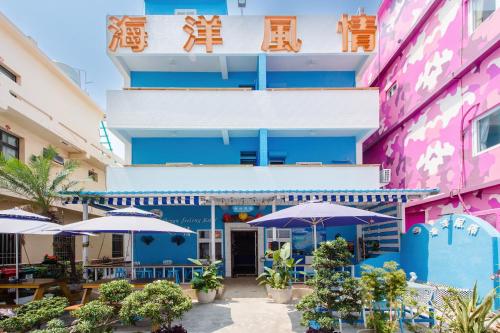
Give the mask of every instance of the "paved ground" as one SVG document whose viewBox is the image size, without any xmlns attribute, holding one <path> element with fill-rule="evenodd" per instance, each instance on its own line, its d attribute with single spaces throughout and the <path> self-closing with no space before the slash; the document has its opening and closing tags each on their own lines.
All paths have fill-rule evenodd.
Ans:
<svg viewBox="0 0 500 333">
<path fill-rule="evenodd" d="M 295 304 L 276 304 L 266 296 L 265 288 L 257 285 L 254 278 L 240 278 L 225 281 L 226 288 L 223 299 L 210 304 L 193 304 L 193 309 L 185 315 L 182 324 L 190 333 L 257 333 L 270 332 L 274 333 L 299 332 L 305 332 L 305 328 L 300 326 L 300 314 L 295 308 Z M 136 332 L 142 329 L 138 327 L 134 329 L 128 329 L 120 332 Z M 343 330 L 344 333 L 357 332 L 349 327 Z"/>
</svg>

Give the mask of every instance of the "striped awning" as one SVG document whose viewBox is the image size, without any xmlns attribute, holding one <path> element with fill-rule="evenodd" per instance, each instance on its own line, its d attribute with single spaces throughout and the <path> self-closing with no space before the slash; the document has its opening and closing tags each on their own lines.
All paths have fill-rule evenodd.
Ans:
<svg viewBox="0 0 500 333">
<path fill-rule="evenodd" d="M 306 193 L 288 194 L 280 193 L 274 194 L 268 193 L 263 197 L 252 197 L 246 192 L 244 197 L 234 193 L 228 196 L 221 196 L 212 194 L 196 195 L 166 195 L 154 194 L 148 195 L 144 193 L 134 194 L 129 193 L 121 195 L 116 193 L 110 194 L 93 195 L 83 194 L 68 196 L 64 201 L 65 204 L 81 204 L 88 203 L 89 205 L 104 206 L 162 206 L 175 205 L 196 206 L 209 204 L 213 198 L 218 204 L 237 204 L 237 200 L 242 200 L 247 203 L 254 201 L 254 204 L 268 204 L 272 201 L 278 204 L 295 204 L 315 200 L 326 202 L 345 203 L 404 203 L 408 202 L 411 196 L 415 196 L 415 193 L 396 192 L 388 190 L 378 190 L 380 191 L 356 192 L 341 192 L 336 194 L 312 193 Z"/>
<path fill-rule="evenodd" d="M 305 202 L 313 200 L 319 200 L 325 202 L 354 203 L 380 203 L 384 202 L 405 203 L 408 201 L 408 196 L 405 194 L 346 194 L 324 195 L 313 195 L 307 194 L 305 195 L 289 195 L 285 197 L 285 202 L 289 202 L 294 203 L 299 202 Z"/>
</svg>

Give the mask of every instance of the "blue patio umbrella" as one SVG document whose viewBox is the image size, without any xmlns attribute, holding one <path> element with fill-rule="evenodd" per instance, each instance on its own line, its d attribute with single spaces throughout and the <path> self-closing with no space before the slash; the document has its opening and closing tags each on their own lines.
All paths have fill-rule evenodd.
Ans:
<svg viewBox="0 0 500 333">
<path fill-rule="evenodd" d="M 292 228 L 296 228 L 313 227 L 314 248 L 317 249 L 317 235 L 316 228 L 319 224 L 324 227 L 335 226 L 343 226 L 363 224 L 369 224 L 393 220 L 397 220 L 398 218 L 361 209 L 325 202 L 307 202 L 278 211 L 248 222 L 249 225 L 259 227 Z"/>
</svg>

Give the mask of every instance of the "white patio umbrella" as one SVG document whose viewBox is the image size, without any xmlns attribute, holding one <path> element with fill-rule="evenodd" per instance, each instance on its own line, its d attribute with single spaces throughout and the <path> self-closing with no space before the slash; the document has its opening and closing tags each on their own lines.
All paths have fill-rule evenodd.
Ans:
<svg viewBox="0 0 500 333">
<path fill-rule="evenodd" d="M 61 227 L 57 224 L 51 223 L 49 218 L 22 210 L 18 208 L 12 208 L 14 209 L 0 210 L 0 233 L 15 234 L 15 250 L 16 256 L 15 260 L 16 274 L 16 279 L 19 280 L 19 234 L 29 234 L 52 235 L 58 233 L 58 231 L 49 231 L 46 229 L 52 229 Z M 18 295 L 16 292 L 16 297 L 18 300 Z"/>
<path fill-rule="evenodd" d="M 156 214 L 133 207 L 123 208 L 107 212 L 106 216 L 69 224 L 64 226 L 59 226 L 58 231 L 78 233 L 131 233 L 131 259 L 132 279 L 135 279 L 134 264 L 134 234 L 147 232 L 160 233 L 189 234 L 195 233 L 193 231 L 159 219 Z"/>
</svg>

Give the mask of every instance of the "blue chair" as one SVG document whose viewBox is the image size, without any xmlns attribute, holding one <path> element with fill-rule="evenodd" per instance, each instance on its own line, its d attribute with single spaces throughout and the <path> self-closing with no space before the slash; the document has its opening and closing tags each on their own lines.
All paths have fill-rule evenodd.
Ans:
<svg viewBox="0 0 500 333">
<path fill-rule="evenodd" d="M 127 272 L 125 268 L 115 268 L 114 271 L 114 277 L 119 279 L 123 279 L 127 278 Z"/>
<path fill-rule="evenodd" d="M 174 282 L 178 284 L 181 282 L 180 276 L 180 272 L 179 269 L 174 268 L 172 269 L 167 269 L 166 274 L 166 278 L 169 279 L 176 281 Z"/>
<path fill-rule="evenodd" d="M 135 275 L 137 279 L 152 279 L 153 277 L 153 269 L 151 268 L 142 268 L 142 269 L 138 271 L 136 268 L 136 275 Z"/>
</svg>

